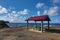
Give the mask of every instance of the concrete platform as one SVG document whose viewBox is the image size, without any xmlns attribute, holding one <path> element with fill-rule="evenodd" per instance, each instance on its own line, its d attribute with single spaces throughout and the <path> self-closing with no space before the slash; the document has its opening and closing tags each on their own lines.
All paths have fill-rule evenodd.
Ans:
<svg viewBox="0 0 60 40">
<path fill-rule="evenodd" d="M 41 31 L 32 29 L 29 29 L 29 31 L 38 32 L 39 33 L 43 33 Z M 43 32 L 45 32 L 44 30 Z"/>
</svg>

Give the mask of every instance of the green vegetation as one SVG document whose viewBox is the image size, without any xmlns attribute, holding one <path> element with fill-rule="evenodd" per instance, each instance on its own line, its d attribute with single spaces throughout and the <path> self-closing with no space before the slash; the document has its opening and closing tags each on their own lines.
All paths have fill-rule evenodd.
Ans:
<svg viewBox="0 0 60 40">
<path fill-rule="evenodd" d="M 9 21 L 6 21 L 0 20 L 0 28 L 6 28 L 4 27 L 8 28 L 9 26 L 5 23 Z"/>
</svg>

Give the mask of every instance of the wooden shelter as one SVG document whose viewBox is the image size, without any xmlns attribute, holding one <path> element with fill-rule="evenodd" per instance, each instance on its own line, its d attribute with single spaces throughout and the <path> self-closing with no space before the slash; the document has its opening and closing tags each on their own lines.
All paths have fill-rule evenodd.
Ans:
<svg viewBox="0 0 60 40">
<path fill-rule="evenodd" d="M 27 27 L 28 30 L 28 21 L 35 21 L 35 25 L 36 23 L 36 21 L 41 21 L 41 32 L 43 32 L 43 21 L 48 21 L 48 30 L 49 28 L 49 23 L 50 19 L 48 15 L 45 15 L 41 16 L 34 16 L 27 19 L 26 18 L 27 24 L 26 28 Z"/>
</svg>

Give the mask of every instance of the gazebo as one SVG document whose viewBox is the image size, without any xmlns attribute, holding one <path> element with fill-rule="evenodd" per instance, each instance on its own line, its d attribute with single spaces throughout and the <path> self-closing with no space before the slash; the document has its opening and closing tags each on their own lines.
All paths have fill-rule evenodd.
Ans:
<svg viewBox="0 0 60 40">
<path fill-rule="evenodd" d="M 26 27 L 27 27 L 28 30 L 28 25 L 29 21 L 35 21 L 35 25 L 36 23 L 36 21 L 41 21 L 41 32 L 43 32 L 43 21 L 48 21 L 48 30 L 49 28 L 49 23 L 50 19 L 48 15 L 45 15 L 41 16 L 34 16 L 26 19 L 27 23 Z"/>
</svg>

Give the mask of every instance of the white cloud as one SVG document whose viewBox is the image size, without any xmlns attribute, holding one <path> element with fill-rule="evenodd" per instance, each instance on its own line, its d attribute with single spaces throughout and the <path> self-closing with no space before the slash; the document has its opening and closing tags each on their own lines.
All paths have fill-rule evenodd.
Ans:
<svg viewBox="0 0 60 40">
<path fill-rule="evenodd" d="M 53 3 L 60 3 L 60 0 L 53 0 Z"/>
<path fill-rule="evenodd" d="M 15 17 L 19 16 L 19 15 L 16 11 L 12 11 L 11 15 Z"/>
<path fill-rule="evenodd" d="M 6 9 L 4 6 L 3 8 L 0 4 L 0 14 L 3 14 L 6 13 L 3 17 L 2 15 L 0 16 L 0 20 L 3 20 L 11 22 L 25 22 L 26 17 L 24 16 L 23 15 L 25 15 L 29 13 L 30 11 L 27 9 L 22 10 L 18 11 L 16 11 L 12 8 Z M 22 15 L 22 18 L 21 16 Z"/>
<path fill-rule="evenodd" d="M 60 4 L 60 0 L 50 0 L 53 4 L 53 6 L 57 6 L 55 5 Z"/>
<path fill-rule="evenodd" d="M 9 14 L 8 15 L 4 16 L 0 16 L 0 20 L 2 20 L 11 22 L 15 23 L 16 22 L 25 22 L 26 16 L 23 16 L 15 17 Z M 9 18 L 8 16 L 9 15 Z"/>
<path fill-rule="evenodd" d="M 45 10 L 44 9 L 43 15 L 47 15 L 47 12 L 49 11 Z"/>
<path fill-rule="evenodd" d="M 20 16 L 17 14 L 12 15 L 15 17 Z"/>
<path fill-rule="evenodd" d="M 29 10 L 27 9 L 25 9 L 21 11 L 16 12 L 18 11 L 12 11 L 6 15 L 10 18 L 9 19 L 8 21 L 11 22 L 21 22 L 25 21 L 25 16 L 23 16 L 24 15 L 28 14 Z M 22 17 L 21 16 L 22 14 Z"/>
<path fill-rule="evenodd" d="M 11 12 L 15 14 L 16 12 L 17 11 L 13 11 Z"/>
<path fill-rule="evenodd" d="M 8 15 L 2 16 L 0 16 L 0 20 L 2 20 L 12 22 L 15 20 L 9 13 Z M 9 14 L 9 18 L 8 16 Z"/>
<path fill-rule="evenodd" d="M 53 18 L 55 19 L 50 19 L 52 20 L 51 23 L 54 23 L 52 22 L 56 23 L 60 23 L 60 19 L 58 18 Z"/>
<path fill-rule="evenodd" d="M 43 14 L 46 15 L 54 16 L 59 14 L 56 12 L 58 11 L 58 7 L 54 6 L 56 7 L 52 7 L 48 9 L 50 10 L 45 10 Z"/>
<path fill-rule="evenodd" d="M 24 22 L 25 22 L 26 16 L 21 16 L 17 18 L 12 18 L 11 17 L 10 22 L 19 22 L 17 23 L 21 22 L 19 23 Z"/>
<path fill-rule="evenodd" d="M 51 7 L 48 11 L 48 15 L 53 15 L 51 16 L 57 15 L 58 7 Z"/>
<path fill-rule="evenodd" d="M 36 8 L 38 8 L 38 9 L 42 7 L 43 5 L 44 7 L 44 3 L 38 3 L 36 4 Z"/>
<path fill-rule="evenodd" d="M 21 16 L 18 18 L 21 19 L 17 21 L 20 22 L 18 21 L 22 22 L 25 22 L 26 16 Z"/>
<path fill-rule="evenodd" d="M 8 13 L 8 11 L 4 6 L 3 8 L 0 4 L 0 14 L 7 13 Z"/>
<path fill-rule="evenodd" d="M 24 9 L 24 10 L 18 12 L 18 14 L 20 14 L 24 15 L 29 13 L 29 10 L 28 9 Z"/>
<path fill-rule="evenodd" d="M 12 12 L 8 14 L 9 18 L 9 20 L 7 21 L 12 22 L 21 22 L 25 21 L 25 16 L 20 17 L 22 16 L 20 15 L 19 17 L 19 15 L 16 11 L 12 11 Z"/>
<path fill-rule="evenodd" d="M 40 16 L 40 11 L 37 11 L 37 15 Z"/>
<path fill-rule="evenodd" d="M 11 11 L 13 12 L 6 14 L 10 17 L 14 17 L 14 18 L 19 16 L 21 14 L 19 14 L 15 11 Z"/>
<path fill-rule="evenodd" d="M 9 22 L 15 22 L 15 19 L 11 18 L 10 20 L 9 18 Z"/>
<path fill-rule="evenodd" d="M 0 16 L 0 20 L 4 20 L 7 21 L 6 16 Z"/>
</svg>

